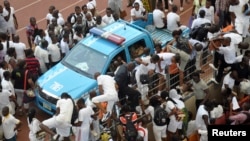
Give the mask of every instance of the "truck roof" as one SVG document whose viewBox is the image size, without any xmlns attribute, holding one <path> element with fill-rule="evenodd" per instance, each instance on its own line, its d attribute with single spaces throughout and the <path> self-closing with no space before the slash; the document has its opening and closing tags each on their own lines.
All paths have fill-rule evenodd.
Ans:
<svg viewBox="0 0 250 141">
<path fill-rule="evenodd" d="M 103 28 L 103 30 L 125 38 L 125 41 L 119 45 L 100 36 L 98 36 L 91 34 L 83 40 L 80 42 L 82 43 L 89 47 L 90 47 L 95 50 L 97 50 L 102 53 L 106 55 L 108 55 L 117 49 L 130 41 L 143 34 L 145 34 L 146 33 L 139 28 L 138 28 L 134 25 L 128 23 L 128 22 L 121 20 L 118 21 L 113 23 Z"/>
</svg>

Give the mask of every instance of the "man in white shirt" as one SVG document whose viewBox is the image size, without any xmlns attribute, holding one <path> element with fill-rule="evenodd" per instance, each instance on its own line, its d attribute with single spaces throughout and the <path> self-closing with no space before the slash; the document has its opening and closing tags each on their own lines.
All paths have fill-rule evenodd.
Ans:
<svg viewBox="0 0 250 141">
<path fill-rule="evenodd" d="M 204 10 L 202 8 L 199 12 L 199 17 L 198 18 L 193 20 L 192 24 L 191 29 L 195 27 L 198 27 L 203 24 L 207 23 L 211 23 L 211 21 L 205 18 L 205 14 L 206 14 Z"/>
<path fill-rule="evenodd" d="M 118 93 L 117 91 L 118 87 L 114 78 L 108 75 L 102 75 L 98 72 L 97 71 L 94 75 L 94 77 L 97 81 L 99 91 L 101 95 L 97 96 L 93 98 L 92 97 L 92 101 L 104 114 L 102 121 L 103 122 L 107 120 L 108 120 L 111 115 L 112 110 L 113 106 L 118 100 Z M 107 102 L 107 108 L 106 110 L 103 106 L 102 108 L 101 102 Z"/>
<path fill-rule="evenodd" d="M 113 23 L 115 21 L 112 14 L 112 9 L 108 7 L 107 9 L 106 7 L 106 15 L 105 15 L 102 17 L 102 21 L 107 25 Z"/>
<path fill-rule="evenodd" d="M 157 3 L 157 7 L 158 8 L 154 9 L 153 14 L 153 22 L 155 27 L 161 29 L 166 27 L 166 18 L 164 12 L 161 10 L 163 10 L 163 6 L 161 2 L 159 2 Z"/>
<path fill-rule="evenodd" d="M 8 140 L 12 141 L 16 141 L 17 136 L 16 135 L 16 130 L 20 127 L 21 123 L 21 121 L 17 119 L 11 114 L 10 113 L 9 109 L 7 106 L 3 108 L 1 112 L 2 112 L 3 117 L 2 118 L 2 125 L 5 139 Z"/>
<path fill-rule="evenodd" d="M 164 82 L 166 78 L 166 73 L 167 67 L 173 63 L 179 63 L 180 59 L 181 59 L 179 54 L 172 53 L 168 52 L 163 52 L 165 53 L 160 53 L 152 56 L 152 60 L 151 58 L 152 63 L 156 64 L 156 67 L 155 72 L 158 73 L 159 80 L 158 89 L 158 94 L 159 96 L 161 92 L 164 88 L 164 83 L 166 82 Z"/>
<path fill-rule="evenodd" d="M 167 29 L 171 31 L 177 30 L 180 26 L 180 17 L 177 13 L 178 7 L 175 5 L 172 6 L 172 11 L 167 14 Z"/>
<path fill-rule="evenodd" d="M 231 20 L 233 24 L 233 26 L 235 26 L 236 31 L 244 37 L 246 37 L 247 33 L 248 33 L 249 23 L 249 16 L 246 16 L 242 10 L 245 4 L 247 4 L 248 0 L 232 0 L 230 1 L 229 12 L 231 12 Z"/>
<path fill-rule="evenodd" d="M 43 40 L 42 42 L 41 40 L 41 45 L 36 47 L 34 52 L 34 56 L 38 59 L 40 64 L 41 72 L 44 73 L 49 69 L 49 54 L 47 50 L 48 44 L 49 43 L 45 40 Z"/>
<path fill-rule="evenodd" d="M 90 116 L 94 115 L 94 111 L 93 111 L 92 107 L 88 106 L 85 105 L 85 100 L 81 98 L 81 100 L 80 98 L 77 102 L 78 109 L 79 107 L 78 122 L 74 124 L 76 125 L 74 126 L 77 126 L 77 130 L 76 133 L 77 131 L 75 138 L 76 141 L 87 141 L 89 140 L 90 126 L 92 122 L 92 117 Z"/>
<path fill-rule="evenodd" d="M 221 62 L 218 69 L 218 73 L 215 79 L 216 79 L 215 83 L 217 83 L 221 82 L 223 76 L 223 72 L 225 68 L 230 66 L 234 63 L 235 63 L 237 59 L 236 56 L 236 51 L 233 41 L 232 43 L 232 39 L 229 37 L 224 37 L 222 42 L 222 46 L 217 49 L 218 52 L 224 56 L 222 58 L 221 56 L 220 62 Z"/>
<path fill-rule="evenodd" d="M 137 58 L 135 59 L 138 64 L 140 64 L 139 66 L 135 68 L 136 70 L 135 76 L 136 78 L 137 88 L 140 92 L 142 96 L 141 97 L 142 101 L 143 100 L 147 98 L 148 90 L 149 92 L 148 83 L 146 84 L 142 84 L 140 76 L 143 74 L 144 75 L 148 75 L 149 77 L 152 76 L 155 69 L 155 64 L 151 63 L 151 59 L 150 50 L 149 48 L 144 48 L 144 55 L 146 55 L 140 58 Z"/>
<path fill-rule="evenodd" d="M 131 14 L 131 21 L 141 20 L 146 21 L 147 20 L 147 16 L 146 11 L 143 7 L 140 7 L 139 3 L 135 2 L 134 4 L 134 8 L 132 8 L 130 12 Z"/>
<path fill-rule="evenodd" d="M 213 5 L 212 7 L 211 2 L 212 1 L 208 0 L 206 1 L 206 5 L 200 8 L 199 11 L 202 10 L 206 11 L 205 12 L 205 18 L 211 22 L 213 25 L 215 23 L 214 14 L 215 13 L 214 10 L 215 12 Z"/>
<path fill-rule="evenodd" d="M 59 139 L 61 141 L 64 139 L 66 140 L 67 139 L 69 140 L 71 124 L 71 119 L 73 111 L 73 102 L 69 94 L 67 93 L 62 93 L 61 97 L 62 98 L 58 100 L 56 106 L 56 112 L 55 116 L 43 121 L 40 125 L 40 128 L 51 135 L 52 135 L 54 140 L 58 140 Z M 51 129 L 54 128 L 56 129 L 56 133 L 54 133 Z"/>
<path fill-rule="evenodd" d="M 48 45 L 47 49 L 48 51 L 49 56 L 49 60 L 51 64 L 51 68 L 52 67 L 58 63 L 61 59 L 61 54 L 59 46 L 58 47 L 57 37 L 53 35 L 51 38 L 52 38 L 52 43 Z"/>
<path fill-rule="evenodd" d="M 207 132 L 208 126 L 210 123 L 210 118 L 209 113 L 212 109 L 213 111 L 213 105 L 211 101 L 206 101 L 205 103 L 199 106 L 196 116 L 195 121 L 196 127 L 198 131 L 198 132 L 200 135 L 200 141 L 208 141 Z"/>
<path fill-rule="evenodd" d="M 11 7 L 9 1 L 7 0 L 4 1 L 4 8 L 5 6 L 4 10 L 3 8 L 4 12 L 8 13 L 5 19 L 6 19 L 8 27 L 8 31 L 7 31 L 11 36 L 12 34 L 12 40 L 13 38 L 16 33 L 16 29 L 18 28 L 18 24 L 17 19 L 15 15 L 15 11 L 13 7 Z"/>
<path fill-rule="evenodd" d="M 13 39 L 13 47 L 15 48 L 16 52 L 16 57 L 17 61 L 19 59 L 25 59 L 25 50 L 28 49 L 24 43 L 19 41 L 20 40 L 19 35 L 15 35 Z"/>
<path fill-rule="evenodd" d="M 68 54 L 70 50 L 68 42 L 69 40 L 69 35 L 68 34 L 64 34 L 63 37 L 60 42 L 61 54 L 62 59 L 64 57 Z"/>
</svg>

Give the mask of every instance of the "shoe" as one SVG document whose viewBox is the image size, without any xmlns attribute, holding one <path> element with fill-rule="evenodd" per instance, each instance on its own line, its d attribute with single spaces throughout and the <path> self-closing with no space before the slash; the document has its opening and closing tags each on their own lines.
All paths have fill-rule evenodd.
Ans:
<svg viewBox="0 0 250 141">
<path fill-rule="evenodd" d="M 183 7 L 180 7 L 180 8 L 181 13 L 184 9 Z"/>
<path fill-rule="evenodd" d="M 172 5 L 173 5 L 173 4 L 172 0 L 169 0 L 169 4 Z"/>
<path fill-rule="evenodd" d="M 213 83 L 218 84 L 220 83 L 216 81 L 215 78 L 211 78 L 210 81 L 215 82 Z"/>
<path fill-rule="evenodd" d="M 209 63 L 209 65 L 213 70 L 218 71 L 218 70 L 213 64 Z"/>
<path fill-rule="evenodd" d="M 107 121 L 110 116 L 111 116 L 110 112 L 107 112 L 107 113 L 103 115 L 102 122 L 103 122 Z"/>
</svg>

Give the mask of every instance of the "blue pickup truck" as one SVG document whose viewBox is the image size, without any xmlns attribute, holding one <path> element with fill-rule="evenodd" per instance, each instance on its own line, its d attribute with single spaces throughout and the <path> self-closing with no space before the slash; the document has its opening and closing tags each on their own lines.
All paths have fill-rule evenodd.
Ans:
<svg viewBox="0 0 250 141">
<path fill-rule="evenodd" d="M 102 29 L 92 28 L 90 31 L 90 35 L 85 38 L 72 48 L 69 54 L 62 59 L 57 65 L 50 69 L 39 78 L 36 83 L 36 103 L 38 107 L 47 113 L 51 115 L 55 112 L 56 108 L 55 106 L 57 101 L 60 97 L 63 92 L 67 92 L 71 95 L 74 100 L 81 98 L 87 98 L 90 91 L 97 90 L 97 84 L 93 76 L 95 72 L 100 72 L 103 74 L 114 71 L 113 64 L 117 57 L 121 57 L 124 61 L 129 62 L 142 55 L 144 47 L 150 48 L 151 53 L 154 53 L 154 40 L 160 40 L 163 45 L 173 39 L 171 33 L 166 30 L 159 31 L 155 29 L 149 31 L 144 28 L 126 21 L 120 20 L 107 26 Z"/>
</svg>

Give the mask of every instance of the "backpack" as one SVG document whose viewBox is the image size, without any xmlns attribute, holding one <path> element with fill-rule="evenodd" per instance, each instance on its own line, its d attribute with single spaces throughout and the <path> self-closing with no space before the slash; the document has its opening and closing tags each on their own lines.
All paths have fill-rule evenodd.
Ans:
<svg viewBox="0 0 250 141">
<path fill-rule="evenodd" d="M 160 106 L 158 106 L 155 110 L 154 115 L 154 119 L 153 119 L 155 124 L 158 126 L 162 126 L 167 125 L 168 120 L 167 115 L 167 113 L 165 109 Z"/>
<path fill-rule="evenodd" d="M 209 23 L 205 23 L 199 26 L 195 26 L 197 27 L 192 28 L 189 34 L 189 37 L 193 39 L 195 39 L 202 42 L 203 40 L 204 42 L 207 38 L 208 28 L 209 27 L 212 25 Z"/>
<path fill-rule="evenodd" d="M 136 128 L 132 120 L 133 113 L 130 113 L 130 116 L 126 116 L 125 114 L 126 122 L 125 128 L 126 126 L 125 134 L 125 138 L 130 141 L 136 141 L 136 139 L 138 135 L 137 129 Z"/>
<path fill-rule="evenodd" d="M 193 51 L 192 50 L 190 47 L 188 39 L 184 37 L 181 36 L 177 39 L 176 44 L 176 48 L 177 48 L 187 53 L 188 54 L 189 54 Z"/>
</svg>

